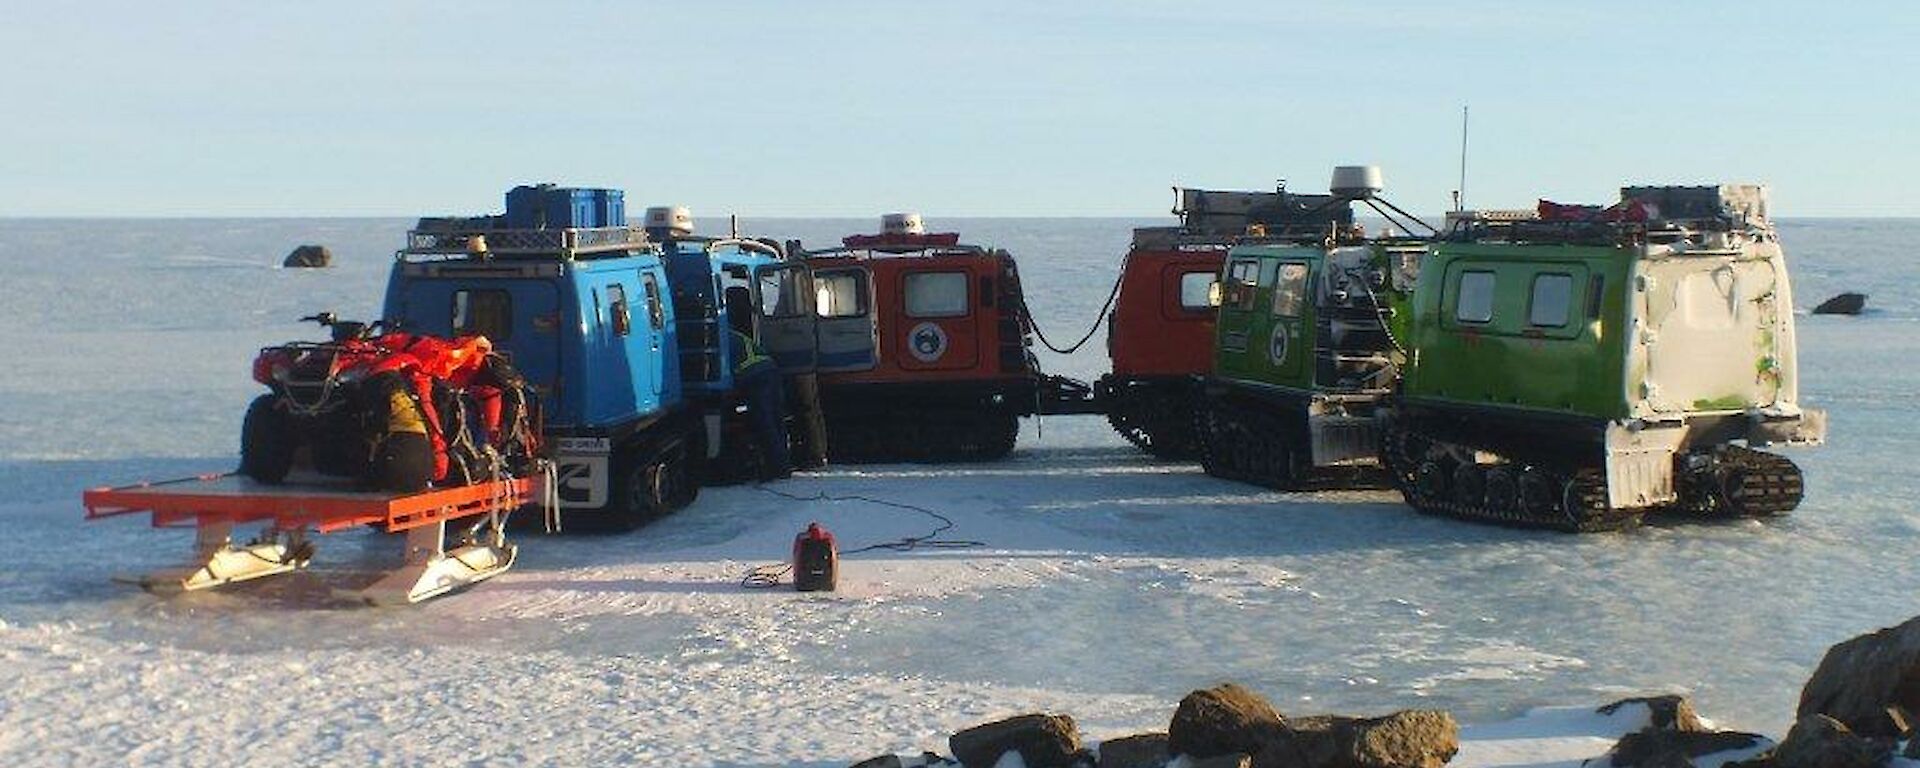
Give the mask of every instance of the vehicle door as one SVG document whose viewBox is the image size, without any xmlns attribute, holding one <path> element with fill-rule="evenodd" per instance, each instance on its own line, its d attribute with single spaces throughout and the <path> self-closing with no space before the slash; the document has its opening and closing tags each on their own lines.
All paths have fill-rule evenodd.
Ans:
<svg viewBox="0 0 1920 768">
<path fill-rule="evenodd" d="M 389 315 L 399 329 L 411 333 L 441 336 L 484 335 L 541 394 L 546 413 L 561 413 L 561 394 L 555 384 L 560 374 L 561 341 L 559 331 L 561 324 L 557 286 L 550 281 L 517 279 L 413 279 L 403 288 L 401 306 Z"/>
<path fill-rule="evenodd" d="M 1224 276 L 1220 283 L 1220 303 L 1217 321 L 1214 368 L 1220 375 L 1233 378 L 1246 378 L 1256 375 L 1255 357 L 1248 350 L 1258 347 L 1264 349 L 1267 313 L 1257 305 L 1263 269 L 1262 261 L 1257 255 L 1232 255 L 1224 264 Z"/>
<path fill-rule="evenodd" d="M 908 370 L 967 370 L 979 365 L 982 316 L 972 274 L 962 265 L 900 270 L 896 287 L 902 297 L 900 322 L 893 326 L 898 336 L 893 342 L 901 368 Z"/>
<path fill-rule="evenodd" d="M 815 301 L 817 351 L 815 369 L 823 373 L 871 370 L 876 364 L 877 331 L 871 273 L 862 266 L 814 268 L 812 278 Z"/>
<path fill-rule="evenodd" d="M 816 368 L 819 348 L 818 329 L 820 319 L 815 308 L 816 300 L 810 270 L 804 264 L 774 264 L 757 267 L 753 284 L 754 305 L 759 316 L 758 331 L 760 344 L 783 372 L 812 372 Z"/>
<path fill-rule="evenodd" d="M 1321 262 L 1314 260 L 1283 258 L 1274 266 L 1274 277 L 1265 308 L 1270 323 L 1257 355 L 1267 372 L 1262 380 L 1280 385 L 1303 387 L 1312 386 L 1311 367 L 1316 351 L 1314 304 L 1314 267 Z"/>
<path fill-rule="evenodd" d="M 592 394 L 588 417 L 602 422 L 655 411 L 659 408 L 663 358 L 660 334 L 651 321 L 640 270 L 607 273 L 590 291 L 591 300 L 595 301 L 594 322 L 589 328 L 589 370 L 593 372 L 586 384 Z"/>
</svg>

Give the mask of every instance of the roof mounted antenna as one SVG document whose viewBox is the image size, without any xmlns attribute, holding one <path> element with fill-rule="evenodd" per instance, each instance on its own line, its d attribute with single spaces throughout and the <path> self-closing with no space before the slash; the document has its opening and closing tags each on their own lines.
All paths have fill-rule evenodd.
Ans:
<svg viewBox="0 0 1920 768">
<path fill-rule="evenodd" d="M 1330 187 L 1333 197 L 1327 204 L 1359 202 L 1366 204 L 1391 224 L 1410 234 L 1414 231 L 1406 222 L 1411 222 L 1432 233 L 1438 234 L 1438 230 L 1417 217 L 1405 211 L 1378 195 L 1384 189 L 1383 174 L 1378 166 L 1335 166 Z"/>
<path fill-rule="evenodd" d="M 1468 143 L 1468 129 L 1469 107 L 1463 104 L 1461 130 L 1459 179 L 1457 187 L 1453 192 L 1454 212 L 1464 211 L 1464 194 L 1466 187 Z"/>
</svg>

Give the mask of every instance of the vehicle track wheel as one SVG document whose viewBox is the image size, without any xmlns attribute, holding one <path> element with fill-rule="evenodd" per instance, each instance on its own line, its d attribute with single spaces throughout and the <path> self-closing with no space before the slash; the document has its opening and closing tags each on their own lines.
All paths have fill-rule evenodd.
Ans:
<svg viewBox="0 0 1920 768">
<path fill-rule="evenodd" d="M 1476 464 L 1463 464 L 1453 471 L 1453 499 L 1458 503 L 1474 507 L 1480 506 L 1484 501 L 1486 488 L 1484 472 Z"/>
<path fill-rule="evenodd" d="M 1448 472 L 1437 462 L 1429 460 L 1421 462 L 1416 471 L 1415 486 L 1423 497 L 1429 499 L 1440 499 L 1445 498 L 1449 484 Z"/>
<path fill-rule="evenodd" d="M 249 405 L 243 421 L 240 472 L 254 480 L 268 484 L 280 484 L 291 470 L 296 446 L 289 418 L 274 406 L 276 399 L 275 395 L 261 395 Z"/>
<path fill-rule="evenodd" d="M 1500 466 L 1488 469 L 1485 473 L 1484 486 L 1484 502 L 1487 509 L 1493 514 L 1504 517 L 1511 517 L 1520 507 L 1516 473 L 1509 467 Z"/>
<path fill-rule="evenodd" d="M 614 513 L 614 527 L 624 531 L 637 529 L 671 511 L 676 482 L 674 463 L 657 457 L 645 460 L 634 460 L 620 473 L 618 498 L 621 508 Z"/>
<path fill-rule="evenodd" d="M 1549 519 L 1553 518 L 1558 495 L 1555 480 L 1547 471 L 1538 467 L 1528 467 L 1519 474 L 1517 486 L 1516 499 L 1520 513 L 1532 519 Z"/>
</svg>

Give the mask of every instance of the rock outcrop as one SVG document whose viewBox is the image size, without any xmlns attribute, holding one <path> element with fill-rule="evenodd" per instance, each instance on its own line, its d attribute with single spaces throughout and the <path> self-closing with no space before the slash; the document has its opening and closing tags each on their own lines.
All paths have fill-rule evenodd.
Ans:
<svg viewBox="0 0 1920 768">
<path fill-rule="evenodd" d="M 991 768 L 1008 751 L 1018 752 L 1027 768 L 1069 768 L 1085 756 L 1077 727 L 1071 717 L 1063 715 L 1027 714 L 969 728 L 954 734 L 949 739 L 949 748 L 954 758 L 968 768 Z"/>
<path fill-rule="evenodd" d="M 323 268 L 330 267 L 332 262 L 332 255 L 329 249 L 322 245 L 305 244 L 297 247 L 283 260 L 283 267 L 290 268 Z"/>
<path fill-rule="evenodd" d="M 1846 725 L 1850 730 L 1864 736 L 1894 738 L 1902 736 L 1913 719 L 1912 713 L 1920 713 L 1920 616 L 1899 625 L 1845 641 L 1830 648 L 1803 689 L 1796 714 L 1803 723 L 1812 715 L 1825 715 Z"/>
</svg>

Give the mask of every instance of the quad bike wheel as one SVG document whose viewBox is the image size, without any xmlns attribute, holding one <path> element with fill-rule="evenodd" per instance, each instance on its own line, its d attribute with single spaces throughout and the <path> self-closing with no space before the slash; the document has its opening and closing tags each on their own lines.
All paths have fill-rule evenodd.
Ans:
<svg viewBox="0 0 1920 768">
<path fill-rule="evenodd" d="M 284 481 L 293 464 L 296 445 L 289 418 L 275 406 L 275 395 L 261 395 L 250 404 L 243 420 L 240 472 L 253 480 L 268 484 L 278 484 Z"/>
</svg>

